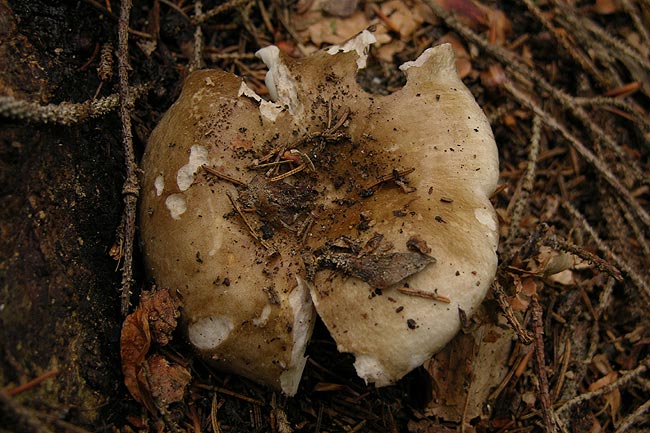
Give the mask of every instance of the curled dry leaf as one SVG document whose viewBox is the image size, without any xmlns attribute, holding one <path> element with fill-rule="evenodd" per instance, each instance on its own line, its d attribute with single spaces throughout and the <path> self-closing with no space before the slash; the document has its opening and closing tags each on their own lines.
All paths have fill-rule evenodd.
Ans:
<svg viewBox="0 0 650 433">
<path fill-rule="evenodd" d="M 504 83 L 507 79 L 505 72 L 500 64 L 491 64 L 486 71 L 482 71 L 480 75 L 481 82 L 484 86 L 488 88 L 494 88 L 498 87 Z"/>
<path fill-rule="evenodd" d="M 501 10 L 495 9 L 473 0 L 436 0 L 441 6 L 447 10 L 455 13 L 460 21 L 474 30 L 488 29 L 488 42 L 503 45 L 512 31 L 512 26 L 510 21 L 507 17 Z"/>
<path fill-rule="evenodd" d="M 619 11 L 620 9 L 619 3 L 615 0 L 596 0 L 594 6 L 594 11 L 601 15 L 606 15 L 615 13 Z"/>
<path fill-rule="evenodd" d="M 176 320 L 179 316 L 179 301 L 172 296 L 167 288 L 148 292 L 143 292 L 140 303 L 135 312 L 127 316 L 123 324 L 120 341 L 120 353 L 125 385 L 135 400 L 144 405 L 151 414 L 158 414 L 158 408 L 164 407 L 171 402 L 180 401 L 185 387 L 189 381 L 190 375 L 186 368 L 178 365 L 172 365 L 159 355 L 147 356 L 153 341 L 163 346 L 168 343 L 176 326 Z"/>
<path fill-rule="evenodd" d="M 472 419 L 483 414 L 484 406 L 492 390 L 501 383 L 509 371 L 508 360 L 512 347 L 514 332 L 510 329 L 504 328 L 496 324 L 485 322 L 470 334 L 459 334 L 440 352 L 424 365 L 432 379 L 432 398 L 425 411 L 426 415 L 439 417 L 445 421 L 459 422 L 465 415 L 465 419 Z"/>
<path fill-rule="evenodd" d="M 140 301 L 140 308 L 146 313 L 152 340 L 157 343 L 163 346 L 167 344 L 171 339 L 171 334 L 176 328 L 177 324 L 177 320 L 180 316 L 180 302 L 177 297 L 172 296 L 169 290 L 165 288 L 159 290 L 145 291 L 142 293 Z"/>
<path fill-rule="evenodd" d="M 617 417 L 621 406 L 621 394 L 618 388 L 613 390 L 605 394 L 604 398 L 611 417 L 616 422 Z M 619 378 L 618 372 L 612 371 L 589 385 L 588 390 L 591 392 L 600 389 L 613 383 Z"/>
<path fill-rule="evenodd" d="M 121 343 L 120 351 L 125 385 L 135 400 L 146 405 L 141 392 L 141 385 L 138 380 L 138 376 L 146 355 L 149 350 L 151 342 L 151 338 L 148 321 L 146 317 L 146 313 L 141 309 L 137 309 L 135 312 L 127 316 L 123 324 L 120 343 Z"/>
<path fill-rule="evenodd" d="M 150 357 L 146 360 L 147 383 L 149 387 L 152 397 L 158 407 L 165 407 L 172 403 L 178 402 L 183 400 L 185 389 L 191 380 L 191 376 L 187 368 L 177 364 L 172 364 L 163 356 L 155 354 Z"/>
</svg>

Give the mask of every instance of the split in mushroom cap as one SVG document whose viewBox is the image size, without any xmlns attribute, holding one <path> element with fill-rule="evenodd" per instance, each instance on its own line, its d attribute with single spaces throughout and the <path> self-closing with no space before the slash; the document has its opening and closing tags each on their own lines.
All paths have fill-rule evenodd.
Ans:
<svg viewBox="0 0 650 433">
<path fill-rule="evenodd" d="M 295 393 L 304 363 L 304 351 L 314 322 L 313 305 L 342 351 L 353 353 L 358 375 L 380 387 L 394 382 L 443 347 L 460 328 L 459 309 L 469 314 L 480 304 L 496 271 L 497 222 L 489 198 L 495 188 L 498 174 L 497 150 L 487 119 L 455 72 L 453 53 L 447 44 L 429 49 L 415 61 L 402 65 L 408 77 L 405 87 L 387 96 L 367 94 L 354 78 L 370 38 L 365 34 L 349 45 L 293 61 L 272 47 L 259 54 L 269 67 L 267 84 L 276 102 L 263 101 L 236 76 L 221 71 L 198 71 L 189 76 L 181 95 L 151 136 L 143 161 L 145 174 L 141 212 L 141 228 L 147 268 L 158 284 L 180 290 L 185 302 L 184 316 L 191 344 L 220 367 L 279 388 L 289 395 Z M 258 166 L 273 161 L 277 163 L 269 174 Z M 198 166 L 205 164 L 214 175 Z"/>
</svg>

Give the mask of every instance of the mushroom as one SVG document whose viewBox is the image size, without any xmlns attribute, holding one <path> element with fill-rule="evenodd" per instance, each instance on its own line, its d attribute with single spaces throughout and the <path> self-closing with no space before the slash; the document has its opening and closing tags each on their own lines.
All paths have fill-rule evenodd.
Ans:
<svg viewBox="0 0 650 433">
<path fill-rule="evenodd" d="M 199 70 L 188 76 L 180 96 L 151 135 L 142 163 L 145 172 L 140 215 L 141 236 L 147 271 L 158 284 L 178 290 L 184 298 L 184 321 L 190 343 L 215 365 L 282 390 L 287 395 L 295 394 L 305 362 L 304 352 L 315 320 L 314 308 L 331 333 L 340 351 L 353 353 L 358 376 L 379 386 L 391 384 L 419 365 L 447 343 L 460 330 L 459 312 L 470 316 L 483 299 L 496 271 L 497 221 L 488 197 L 495 191 L 498 174 L 498 155 L 488 120 L 456 73 L 450 45 L 435 46 L 401 67 L 408 77 L 405 86 L 387 97 L 366 93 L 355 80 L 357 69 L 365 67 L 367 48 L 375 39 L 366 31 L 353 40 L 295 61 L 271 45 L 257 53 L 269 68 L 266 81 L 272 101 L 262 99 L 239 78 L 223 71 Z"/>
</svg>

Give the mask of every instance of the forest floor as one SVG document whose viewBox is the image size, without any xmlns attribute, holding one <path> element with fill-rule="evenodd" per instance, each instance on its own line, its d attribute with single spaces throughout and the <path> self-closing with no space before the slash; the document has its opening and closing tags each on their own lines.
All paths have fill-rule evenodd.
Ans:
<svg viewBox="0 0 650 433">
<path fill-rule="evenodd" d="M 95 0 L 52 2 L 37 0 L 0 1 L 0 432 L 126 432 L 145 431 L 200 432 L 638 432 L 650 430 L 650 272 L 650 4 L 648 0 L 543 1 L 413 0 L 233 0 L 227 1 L 151 0 L 134 4 L 118 32 L 125 1 Z M 340 354 L 324 326 L 318 322 L 307 353 L 309 358 L 298 394 L 290 399 L 246 379 L 216 371 L 195 357 L 178 331 L 170 345 L 150 349 L 191 376 L 188 385 L 160 382 L 140 391 L 154 397 L 149 410 L 134 400 L 123 380 L 119 340 L 126 313 L 132 312 L 142 290 L 149 290 L 133 223 L 139 160 L 151 131 L 179 94 L 184 79 L 193 68 L 216 68 L 238 74 L 260 95 L 267 95 L 264 65 L 253 53 L 272 43 L 294 59 L 348 39 L 369 28 L 380 41 L 371 49 L 369 67 L 357 78 L 371 93 L 388 94 L 402 87 L 405 79 L 397 67 L 434 45 L 450 41 L 457 56 L 457 70 L 490 120 L 499 150 L 500 184 L 492 199 L 500 224 L 499 269 L 481 314 L 438 355 L 391 387 L 375 388 L 356 377 L 350 355 Z"/>
</svg>

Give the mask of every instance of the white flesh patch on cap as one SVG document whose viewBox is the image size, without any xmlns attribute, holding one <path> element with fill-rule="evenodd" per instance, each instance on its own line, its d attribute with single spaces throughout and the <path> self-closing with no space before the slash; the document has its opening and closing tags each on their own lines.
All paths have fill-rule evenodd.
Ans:
<svg viewBox="0 0 650 433">
<path fill-rule="evenodd" d="M 264 326 L 266 323 L 269 317 L 272 310 L 272 309 L 271 305 L 266 305 L 263 309 L 260 315 L 256 318 L 252 320 L 252 321 L 255 326 Z"/>
<path fill-rule="evenodd" d="M 307 359 L 304 355 L 305 349 L 313 329 L 314 319 L 314 310 L 309 291 L 308 283 L 300 277 L 296 277 L 298 284 L 289 295 L 289 303 L 294 313 L 294 317 L 292 329 L 293 337 L 293 344 L 289 368 L 281 374 L 280 379 L 281 387 L 284 393 L 289 396 L 293 396 L 297 391 L 299 384 Z"/>
<path fill-rule="evenodd" d="M 416 60 L 406 62 L 399 66 L 399 69 L 404 72 L 408 70 L 409 68 L 414 67 L 420 67 L 424 65 L 435 51 L 434 48 L 429 48 L 422 53 Z"/>
<path fill-rule="evenodd" d="M 497 230 L 497 224 L 492 213 L 484 208 L 476 208 L 474 212 L 476 219 L 482 224 L 488 227 L 490 230 L 495 231 Z"/>
<path fill-rule="evenodd" d="M 187 206 L 186 201 L 182 194 L 172 194 L 165 199 L 165 204 L 169 211 L 172 218 L 179 221 L 181 215 L 187 210 Z"/>
<path fill-rule="evenodd" d="M 282 62 L 280 58 L 280 51 L 278 47 L 271 45 L 257 51 L 256 56 L 262 60 L 269 69 L 265 78 L 265 83 L 268 89 L 271 99 L 281 106 L 287 106 L 289 114 L 296 115 L 302 112 L 302 106 L 300 105 L 294 80 L 288 68 Z"/>
<path fill-rule="evenodd" d="M 162 175 L 160 175 L 156 177 L 154 182 L 154 186 L 156 190 L 156 194 L 157 196 L 161 196 L 164 190 L 164 179 Z"/>
<path fill-rule="evenodd" d="M 331 47 L 327 50 L 327 54 L 334 55 L 340 52 L 347 52 L 354 51 L 358 54 L 357 65 L 358 70 L 366 67 L 368 54 L 368 50 L 369 46 L 377 41 L 376 37 L 368 31 L 364 30 L 354 38 L 349 40 L 343 46 L 335 45 Z"/>
<path fill-rule="evenodd" d="M 242 82 L 238 92 L 238 96 L 245 96 L 250 98 L 254 100 L 260 104 L 259 109 L 262 116 L 274 123 L 278 116 L 284 109 L 281 105 L 273 102 L 267 101 L 262 98 L 244 82 Z"/>
<path fill-rule="evenodd" d="M 177 173 L 177 183 L 180 191 L 185 191 L 191 186 L 194 181 L 194 176 L 196 172 L 201 165 L 207 164 L 208 160 L 208 151 L 205 147 L 198 145 L 193 145 L 190 149 L 190 154 L 188 163 L 179 169 Z"/>
<path fill-rule="evenodd" d="M 354 366 L 359 377 L 363 379 L 367 383 L 369 382 L 374 383 L 378 386 L 384 386 L 391 383 L 390 379 L 386 377 L 385 370 L 379 361 L 374 357 L 366 354 L 355 356 Z"/>
<path fill-rule="evenodd" d="M 188 331 L 188 336 L 191 343 L 197 348 L 201 350 L 214 350 L 226 340 L 233 328 L 233 324 L 229 319 L 219 316 L 209 316 L 198 320 L 189 326 Z"/>
</svg>

